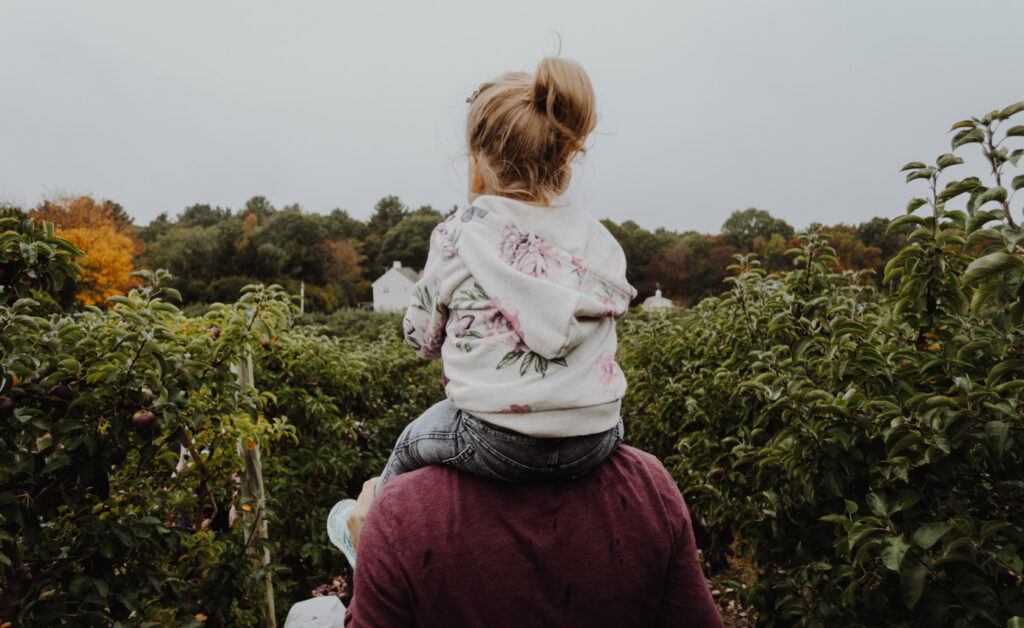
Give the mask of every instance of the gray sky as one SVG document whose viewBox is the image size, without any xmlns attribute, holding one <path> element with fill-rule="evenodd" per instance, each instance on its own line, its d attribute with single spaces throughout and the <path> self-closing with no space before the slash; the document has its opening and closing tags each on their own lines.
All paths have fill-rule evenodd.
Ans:
<svg viewBox="0 0 1024 628">
<path fill-rule="evenodd" d="M 898 215 L 912 193 L 896 170 L 906 161 L 932 158 L 947 149 L 950 123 L 1024 98 L 1021 50 L 1024 3 L 1019 0 L 958 2 L 946 0 L 792 1 L 439 1 L 114 1 L 0 0 L 0 199 L 29 206 L 54 193 L 87 193 L 121 202 L 140 224 L 198 201 L 238 208 L 250 195 L 262 194 L 278 205 L 297 202 L 310 212 L 342 207 L 365 218 L 378 198 L 396 193 L 408 204 L 445 208 L 464 200 L 463 122 L 466 96 L 481 82 L 509 69 L 530 69 L 562 39 L 563 55 L 581 61 L 595 83 L 600 119 L 589 153 L 578 169 L 570 195 L 597 216 L 635 220 L 645 226 L 716 231 L 732 210 L 758 205 L 798 226 Z"/>
</svg>

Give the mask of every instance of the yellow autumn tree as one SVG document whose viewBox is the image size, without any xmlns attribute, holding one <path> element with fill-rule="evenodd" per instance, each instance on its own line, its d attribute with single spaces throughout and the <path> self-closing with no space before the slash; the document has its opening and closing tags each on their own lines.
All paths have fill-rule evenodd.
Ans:
<svg viewBox="0 0 1024 628">
<path fill-rule="evenodd" d="M 124 293 L 135 284 L 131 274 L 134 269 L 133 260 L 141 250 L 142 244 L 136 237 L 130 219 L 121 206 L 110 201 L 97 202 L 89 196 L 62 197 L 45 201 L 30 213 L 33 217 L 55 223 L 58 235 L 68 240 L 85 253 L 79 262 L 83 269 L 77 299 L 86 306 L 104 303 L 109 297 Z"/>
</svg>

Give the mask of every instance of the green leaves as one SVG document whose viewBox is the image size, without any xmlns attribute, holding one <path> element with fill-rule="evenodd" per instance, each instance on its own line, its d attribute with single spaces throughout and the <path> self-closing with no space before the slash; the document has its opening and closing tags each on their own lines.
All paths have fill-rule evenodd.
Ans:
<svg viewBox="0 0 1024 628">
<path fill-rule="evenodd" d="M 921 207 L 928 203 L 927 199 L 916 197 L 911 199 L 908 203 L 906 207 L 906 213 L 908 214 L 912 213 Z"/>
<path fill-rule="evenodd" d="M 866 501 L 871 512 L 877 516 L 885 516 L 888 507 L 885 498 L 881 494 L 875 493 L 871 493 L 867 495 Z"/>
<path fill-rule="evenodd" d="M 61 290 L 66 284 L 79 280 L 83 271 L 76 261 L 83 253 L 65 239 L 57 237 L 52 223 L 45 222 L 39 223 L 33 219 L 20 220 L 13 216 L 4 216 L 10 210 L 0 207 L 0 265 L 6 278 L 5 283 L 14 290 L 5 291 L 0 284 L 0 305 L 12 302 L 20 297 L 29 297 L 35 289 L 49 296 L 49 304 L 46 309 L 52 310 L 59 300 Z"/>
<path fill-rule="evenodd" d="M 971 128 L 958 132 L 953 138 L 951 142 L 951 146 L 953 150 L 970 143 L 981 143 L 984 139 L 984 132 L 979 128 Z"/>
<path fill-rule="evenodd" d="M 884 566 L 891 571 L 898 572 L 906 554 L 910 546 L 900 535 L 895 537 L 889 537 L 885 542 L 881 554 L 881 559 Z"/>
<path fill-rule="evenodd" d="M 977 189 L 981 186 L 980 182 L 975 178 L 970 178 L 960 181 L 952 181 L 948 183 L 941 193 L 937 197 L 940 202 L 945 202 L 954 198 L 964 193 L 971 192 Z"/>
<path fill-rule="evenodd" d="M 990 440 L 993 444 L 996 450 L 997 456 L 1002 457 L 1005 452 L 1006 443 L 1009 433 L 1009 425 L 1004 421 L 995 420 L 985 423 L 985 431 Z"/>
<path fill-rule="evenodd" d="M 929 549 L 952 529 L 952 525 L 945 522 L 933 522 L 924 524 L 917 528 L 913 534 L 912 539 L 915 545 L 925 550 Z"/>
<path fill-rule="evenodd" d="M 1020 101 L 1022 102 L 1017 102 L 1010 105 L 1001 110 L 998 115 L 999 119 L 1003 120 L 1007 119 L 1017 113 L 1024 110 L 1024 101 Z"/>
<path fill-rule="evenodd" d="M 906 214 L 908 215 L 901 216 L 891 221 L 886 230 L 887 233 L 906 225 L 921 225 L 926 224 L 927 219 L 913 214 Z"/>
<path fill-rule="evenodd" d="M 917 179 L 929 179 L 936 173 L 936 169 L 928 167 L 911 172 L 907 174 L 906 179 L 908 183 Z"/>
<path fill-rule="evenodd" d="M 951 153 L 947 153 L 938 157 L 936 162 L 939 169 L 941 170 L 954 165 L 962 164 L 965 162 L 962 158 Z"/>
<path fill-rule="evenodd" d="M 900 586 L 901 598 L 905 606 L 909 609 L 914 609 L 920 599 L 923 592 L 927 576 L 927 568 L 922 564 L 913 564 L 915 565 L 904 566 L 900 571 Z"/>
<path fill-rule="evenodd" d="M 1007 192 L 1005 188 L 1001 187 L 993 187 L 987 189 L 977 197 L 973 201 L 971 204 L 974 209 L 978 208 L 988 202 L 994 201 L 1001 202 L 1006 200 L 1007 196 Z"/>
<path fill-rule="evenodd" d="M 961 277 L 961 285 L 970 286 L 998 274 L 1017 269 L 1024 268 L 1024 260 L 1019 256 L 1004 252 L 996 252 L 972 261 Z"/>
</svg>

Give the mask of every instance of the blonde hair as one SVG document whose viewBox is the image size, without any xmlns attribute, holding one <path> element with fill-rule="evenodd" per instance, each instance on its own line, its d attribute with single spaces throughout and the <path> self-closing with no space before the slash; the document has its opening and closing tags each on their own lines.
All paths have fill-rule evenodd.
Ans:
<svg viewBox="0 0 1024 628">
<path fill-rule="evenodd" d="M 487 184 L 495 193 L 546 204 L 566 191 L 571 177 L 573 157 L 585 151 L 585 140 L 596 124 L 595 97 L 589 77 L 579 64 L 570 60 L 549 57 L 542 60 L 533 75 L 522 72 L 506 73 L 489 83 L 485 83 L 471 96 L 467 122 L 467 143 L 470 154 L 475 158 Z"/>
</svg>

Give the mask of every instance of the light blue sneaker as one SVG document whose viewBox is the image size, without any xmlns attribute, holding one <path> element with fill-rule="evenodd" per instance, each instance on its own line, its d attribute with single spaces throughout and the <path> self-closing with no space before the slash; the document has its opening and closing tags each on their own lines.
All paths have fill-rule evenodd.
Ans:
<svg viewBox="0 0 1024 628">
<path fill-rule="evenodd" d="M 356 550 L 351 538 L 347 524 L 349 516 L 356 504 L 356 499 L 346 499 L 336 503 L 332 508 L 327 518 L 327 532 L 331 543 L 341 550 L 354 570 L 356 565 Z"/>
</svg>

